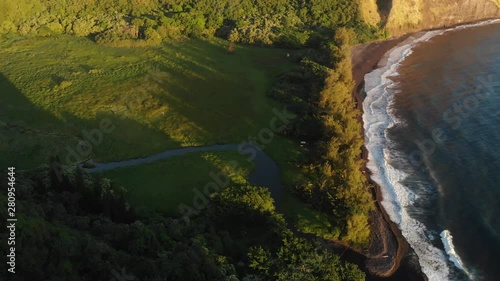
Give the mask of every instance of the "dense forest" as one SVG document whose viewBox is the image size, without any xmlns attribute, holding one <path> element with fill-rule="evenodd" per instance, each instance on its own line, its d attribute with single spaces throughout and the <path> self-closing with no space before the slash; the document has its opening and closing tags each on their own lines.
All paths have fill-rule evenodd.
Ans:
<svg viewBox="0 0 500 281">
<path fill-rule="evenodd" d="M 294 67 L 279 76 L 269 95 L 286 106 L 298 116 L 282 133 L 288 138 L 307 141 L 307 149 L 297 165 L 303 174 L 303 181 L 294 184 L 293 189 L 296 195 L 310 207 L 326 215 L 334 227 L 328 235 L 305 229 L 300 230 L 328 238 L 341 240 L 355 246 L 364 247 L 369 243 L 368 215 L 373 209 L 372 197 L 362 171 L 361 148 L 363 144 L 361 128 L 351 94 L 353 85 L 349 53 L 350 45 L 387 36 L 384 30 L 367 24 L 361 19 L 358 2 L 346 0 L 102 0 L 22 0 L 0 2 L 0 36 L 51 36 L 66 34 L 87 37 L 99 44 L 114 47 L 135 47 L 152 46 L 186 37 L 207 38 L 216 36 L 235 43 L 294 49 Z M 339 257 L 326 251 L 316 244 L 298 236 L 277 212 L 269 192 L 265 188 L 235 185 L 213 194 L 206 211 L 190 219 L 190 223 L 151 210 L 138 213 L 125 200 L 126 191 L 106 179 L 90 176 L 79 170 L 68 170 L 60 182 L 46 166 L 23 173 L 18 178 L 22 179 L 16 187 L 20 219 L 18 236 L 21 274 L 16 274 L 13 280 L 110 280 L 123 270 L 141 280 L 284 280 L 364 280 L 364 274 L 354 265 L 342 262 Z M 2 190 L 0 198 L 5 205 L 6 197 Z"/>
<path fill-rule="evenodd" d="M 362 173 L 363 161 L 360 157 L 363 140 L 361 134 L 361 125 L 357 118 L 360 113 L 355 107 L 351 92 L 353 86 L 350 57 L 351 36 L 346 28 L 339 28 L 331 40 L 326 42 L 304 59 L 291 71 L 283 74 L 271 92 L 271 96 L 285 104 L 300 117 L 288 128 L 287 135 L 307 141 L 309 146 L 306 159 L 300 164 L 309 179 L 294 186 L 296 193 L 314 208 L 327 214 L 333 225 L 338 226 L 337 233 L 331 233 L 327 237 L 346 241 L 358 246 L 368 245 L 370 233 L 368 225 L 368 214 L 373 208 L 372 197 L 367 187 L 366 177 Z"/>
<path fill-rule="evenodd" d="M 286 225 L 282 216 L 276 213 L 273 201 L 267 189 L 249 186 L 231 186 L 211 195 L 212 202 L 204 213 L 187 223 L 152 211 L 139 214 L 124 200 L 124 190 L 101 178 L 87 175 L 78 169 L 66 171 L 61 182 L 50 167 L 41 167 L 15 175 L 18 179 L 15 190 L 17 196 L 16 207 L 19 216 L 16 242 L 17 260 L 17 273 L 10 276 L 10 280 L 90 280 L 173 280 L 221 281 L 300 280 L 364 280 L 364 274 L 356 266 L 340 261 L 339 257 L 327 252 L 316 244 L 297 237 Z M 6 195 L 2 192 L 0 198 L 3 206 L 7 204 Z M 1 232 L 1 241 L 6 241 L 7 233 Z M 6 252 L 7 243 L 1 243 L 2 252 Z M 1 218 L 5 221 L 7 216 L 2 212 Z"/>
<path fill-rule="evenodd" d="M 156 45 L 164 39 L 174 39 L 183 36 L 205 37 L 218 36 L 234 42 L 268 45 L 274 44 L 286 47 L 298 48 L 317 42 L 320 37 L 331 34 L 337 27 L 346 27 L 353 31 L 357 40 L 364 41 L 384 35 L 377 28 L 364 23 L 361 19 L 357 1 L 343 0 L 275 0 L 269 1 L 247 0 L 83 0 L 75 1 L 55 0 L 0 1 L 0 34 L 13 33 L 44 36 L 64 33 L 92 37 L 99 43 L 115 46 L 137 46 Z"/>
</svg>

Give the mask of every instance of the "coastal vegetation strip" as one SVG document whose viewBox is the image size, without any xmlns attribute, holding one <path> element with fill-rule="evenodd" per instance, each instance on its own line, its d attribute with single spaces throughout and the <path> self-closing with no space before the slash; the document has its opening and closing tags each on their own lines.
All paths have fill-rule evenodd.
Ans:
<svg viewBox="0 0 500 281">
<path fill-rule="evenodd" d="M 303 59 L 295 69 L 282 76 L 270 95 L 284 103 L 300 117 L 290 128 L 288 135 L 307 140 L 308 148 L 301 166 L 305 177 L 299 182 L 295 183 L 295 193 L 315 210 L 326 213 L 331 228 L 320 233 L 330 233 L 325 238 L 342 240 L 358 246 L 367 246 L 369 242 L 368 214 L 373 208 L 373 200 L 366 182 L 366 176 L 362 174 L 363 161 L 360 157 L 363 140 L 361 133 L 361 126 L 358 119 L 360 113 L 355 106 L 351 93 L 354 84 L 352 80 L 350 59 L 350 35 L 348 30 L 339 28 L 331 42 L 324 43 L 318 55 L 308 59 Z M 319 225 L 302 231 L 318 234 Z"/>
</svg>

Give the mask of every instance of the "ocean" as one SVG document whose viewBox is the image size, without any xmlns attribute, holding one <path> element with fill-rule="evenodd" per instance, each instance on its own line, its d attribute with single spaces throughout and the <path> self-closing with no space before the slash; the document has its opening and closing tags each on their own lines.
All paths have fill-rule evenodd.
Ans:
<svg viewBox="0 0 500 281">
<path fill-rule="evenodd" d="M 384 199 L 382 204 L 417 254 L 423 271 L 431 281 L 458 280 L 500 280 L 500 21 L 491 21 L 483 23 L 444 30 L 417 33 L 385 55 L 377 69 L 365 76 L 365 87 L 366 97 L 363 102 L 363 116 L 366 144 L 369 153 L 367 166 L 373 172 L 372 179 L 381 186 Z"/>
</svg>

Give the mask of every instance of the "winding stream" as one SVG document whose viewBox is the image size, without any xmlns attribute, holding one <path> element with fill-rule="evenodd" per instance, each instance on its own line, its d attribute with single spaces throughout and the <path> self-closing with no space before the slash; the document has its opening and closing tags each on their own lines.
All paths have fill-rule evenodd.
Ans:
<svg viewBox="0 0 500 281">
<path fill-rule="evenodd" d="M 102 172 L 126 167 L 130 167 L 143 164 L 150 163 L 160 160 L 195 152 L 235 151 L 243 155 L 249 154 L 247 160 L 255 162 L 255 168 L 250 174 L 248 180 L 250 184 L 257 186 L 267 187 L 270 191 L 276 203 L 282 202 L 283 190 L 280 181 L 280 172 L 277 165 L 271 157 L 261 150 L 254 146 L 248 145 L 245 147 L 239 144 L 226 144 L 224 145 L 218 145 L 195 147 L 189 147 L 164 151 L 150 156 L 114 162 L 104 163 L 95 163 L 95 167 L 91 168 L 85 168 L 86 171 L 90 173 Z"/>
</svg>

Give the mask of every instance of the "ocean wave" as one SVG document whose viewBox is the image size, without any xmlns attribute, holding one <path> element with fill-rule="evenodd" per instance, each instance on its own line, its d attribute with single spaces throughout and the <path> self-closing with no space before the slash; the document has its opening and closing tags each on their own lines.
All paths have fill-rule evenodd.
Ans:
<svg viewBox="0 0 500 281">
<path fill-rule="evenodd" d="M 391 218 L 399 227 L 405 237 L 417 254 L 423 271 L 431 281 L 440 281 L 451 280 L 451 271 L 446 254 L 448 255 L 456 267 L 468 273 L 461 262 L 460 258 L 452 246 L 451 235 L 447 232 L 444 240 L 450 248 L 445 252 L 431 243 L 433 235 L 424 224 L 410 216 L 407 208 L 413 205 L 419 196 L 401 183 L 409 175 L 393 167 L 393 161 L 406 161 L 406 155 L 397 155 L 396 151 L 389 149 L 392 145 L 387 136 L 387 129 L 395 126 L 404 125 L 404 121 L 395 117 L 392 110 L 394 92 L 387 89 L 394 87 L 394 83 L 390 78 L 398 75 L 398 67 L 407 57 L 411 55 L 415 46 L 432 38 L 448 31 L 500 22 L 500 20 L 490 20 L 481 23 L 465 25 L 450 29 L 416 33 L 387 53 L 381 61 L 378 68 L 365 76 L 365 85 L 366 97 L 363 103 L 363 117 L 366 143 L 366 147 L 369 152 L 367 167 L 372 171 L 372 179 L 381 186 L 383 198 L 381 203 Z"/>
<path fill-rule="evenodd" d="M 465 271 L 463 264 L 463 263 L 458 255 L 455 250 L 455 248 L 453 244 L 453 238 L 449 230 L 444 230 L 440 235 L 446 252 L 448 255 L 451 262 L 453 262 L 456 267 L 461 269 Z"/>
</svg>

